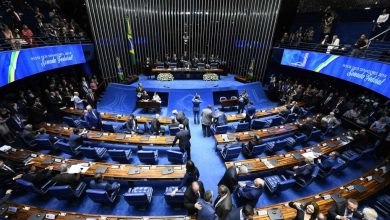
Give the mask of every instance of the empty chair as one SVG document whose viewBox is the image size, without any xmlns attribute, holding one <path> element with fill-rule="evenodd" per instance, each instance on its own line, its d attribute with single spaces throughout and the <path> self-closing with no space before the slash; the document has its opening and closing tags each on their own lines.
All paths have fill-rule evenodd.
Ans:
<svg viewBox="0 0 390 220">
<path fill-rule="evenodd" d="M 242 148 L 240 147 L 231 147 L 229 148 L 225 148 L 221 150 L 223 151 L 220 151 L 222 158 L 226 161 L 230 160 L 235 159 L 239 156 L 240 153 Z"/>
<path fill-rule="evenodd" d="M 305 134 L 302 133 L 294 135 L 295 143 L 297 145 L 302 143 L 306 140 L 307 136 Z"/>
<path fill-rule="evenodd" d="M 293 137 L 289 137 L 285 139 L 287 142 L 287 146 L 292 147 L 296 144 L 296 141 Z"/>
<path fill-rule="evenodd" d="M 87 121 L 81 120 L 74 120 L 74 124 L 75 123 L 77 128 L 84 128 L 89 129 L 91 128 Z"/>
<path fill-rule="evenodd" d="M 110 204 L 114 203 L 116 198 L 117 198 L 119 191 L 120 190 L 116 190 L 109 194 L 106 190 L 98 189 L 87 189 L 86 192 L 89 198 L 95 202 L 97 203 Z"/>
<path fill-rule="evenodd" d="M 219 101 L 221 102 L 222 101 L 227 100 L 227 97 L 220 97 Z"/>
<path fill-rule="evenodd" d="M 123 163 L 128 163 L 132 155 L 132 151 L 130 150 L 122 150 L 112 149 L 114 150 L 109 150 L 107 151 L 110 156 L 112 160 L 117 161 Z"/>
<path fill-rule="evenodd" d="M 167 153 L 168 161 L 169 161 L 176 164 L 184 164 L 186 160 L 186 153 L 183 153 L 179 151 L 168 150 Z"/>
<path fill-rule="evenodd" d="M 107 150 L 106 148 L 88 147 L 80 147 L 79 149 L 84 156 L 88 158 L 95 159 L 99 160 L 103 158 Z"/>
<path fill-rule="evenodd" d="M 170 135 L 173 136 L 174 136 L 180 131 L 179 127 L 170 127 L 169 130 Z"/>
<path fill-rule="evenodd" d="M 321 140 L 321 131 L 317 129 L 312 131 L 310 136 L 308 140 Z"/>
<path fill-rule="evenodd" d="M 128 192 L 123 195 L 127 203 L 132 206 L 148 206 L 151 202 L 153 192 L 153 188 L 151 187 L 135 187 L 133 188 L 129 188 Z"/>
<path fill-rule="evenodd" d="M 267 122 L 266 126 L 269 127 L 277 126 L 281 124 L 283 120 L 283 118 L 279 116 L 277 116 L 271 119 L 266 121 Z"/>
<path fill-rule="evenodd" d="M 35 143 L 36 143 L 38 148 L 41 149 L 54 150 L 56 149 L 53 144 L 50 140 L 49 138 L 37 138 L 36 140 L 35 138 Z"/>
<path fill-rule="evenodd" d="M 48 188 L 48 193 L 59 200 L 70 200 L 80 198 L 83 193 L 84 192 L 87 185 L 85 182 L 80 182 L 76 189 L 72 189 L 72 187 L 68 185 L 64 185 L 58 186 L 55 185 Z"/>
<path fill-rule="evenodd" d="M 285 139 L 281 139 L 283 140 L 279 140 L 272 142 L 268 142 L 267 145 L 267 150 L 270 152 L 275 152 L 281 150 L 287 146 L 287 140 Z"/>
<path fill-rule="evenodd" d="M 355 151 L 361 155 L 361 157 L 362 157 L 371 153 L 374 152 L 379 145 L 380 142 L 375 143 L 374 145 L 370 145 L 366 147 L 358 147 L 354 149 Z"/>
<path fill-rule="evenodd" d="M 167 204 L 172 205 L 182 205 L 184 202 L 184 194 L 186 190 L 186 187 L 183 187 L 175 193 L 175 196 L 171 196 L 171 193 L 178 187 L 174 186 L 168 186 L 170 187 L 166 187 L 166 189 L 164 195 L 165 200 Z"/>
<path fill-rule="evenodd" d="M 257 120 L 253 120 L 252 123 L 252 129 L 261 129 L 265 127 L 266 126 L 266 122 L 260 119 L 255 119 Z"/>
<path fill-rule="evenodd" d="M 102 124 L 102 125 L 101 129 L 106 132 L 109 132 L 114 133 L 115 131 L 115 130 L 112 124 Z"/>
<path fill-rule="evenodd" d="M 22 187 L 24 189 L 30 192 L 40 194 L 38 195 L 43 195 L 47 193 L 49 187 L 56 183 L 55 182 L 51 180 L 50 180 L 42 186 L 35 186 L 32 182 L 22 179 L 16 179 L 16 183 Z"/>
<path fill-rule="evenodd" d="M 64 115 L 63 120 L 68 126 L 73 127 L 77 127 L 77 124 L 76 124 L 74 119 L 71 117 L 65 116 Z"/>
<path fill-rule="evenodd" d="M 137 153 L 140 161 L 147 164 L 156 164 L 158 159 L 158 152 L 157 150 L 153 151 L 151 151 L 139 150 Z"/>
<path fill-rule="evenodd" d="M 320 168 L 318 175 L 321 178 L 325 178 L 329 176 L 334 173 L 340 172 L 341 171 L 345 168 L 347 164 L 343 159 L 339 158 L 337 158 L 337 164 L 333 165 L 331 169 L 327 170 L 327 171 Z"/>
<path fill-rule="evenodd" d="M 75 156 L 79 154 L 80 153 L 79 148 L 82 146 L 79 146 L 75 148 L 71 147 L 66 141 L 67 140 L 59 140 L 57 141 L 53 144 L 64 152 L 64 153 Z"/>
<path fill-rule="evenodd" d="M 292 178 L 291 179 L 287 179 L 284 175 L 272 175 L 274 176 L 269 176 L 264 178 L 265 184 L 268 190 L 272 193 L 280 192 L 289 188 L 293 186 L 296 182 L 296 180 Z"/>
<path fill-rule="evenodd" d="M 375 203 L 374 208 L 383 216 L 389 216 L 390 214 L 390 196 L 385 194 L 378 197 L 376 202 Z"/>
<path fill-rule="evenodd" d="M 321 169 L 317 166 L 314 166 L 314 168 L 311 174 L 312 175 L 301 176 L 297 178 L 296 177 L 296 181 L 297 185 L 303 188 L 307 186 L 317 177 L 320 170 Z"/>
<path fill-rule="evenodd" d="M 231 98 L 229 99 L 233 100 L 237 100 L 238 99 L 237 96 L 231 96 Z"/>
<path fill-rule="evenodd" d="M 284 121 L 284 123 L 291 123 L 296 121 L 297 119 L 297 115 L 294 113 L 292 113 L 288 115 Z"/>
<path fill-rule="evenodd" d="M 247 157 L 253 157 L 257 156 L 261 154 L 267 149 L 267 145 L 268 145 L 267 143 L 263 143 L 263 144 L 253 146 L 252 150 L 250 150 L 247 148 L 243 149 L 243 154 Z"/>
<path fill-rule="evenodd" d="M 346 161 L 350 163 L 355 162 L 360 159 L 361 156 L 362 155 L 353 150 L 347 150 L 341 153 L 341 158 L 342 158 Z"/>
<path fill-rule="evenodd" d="M 236 132 L 241 132 L 250 130 L 250 124 L 247 122 L 243 123 L 239 123 L 236 128 Z"/>
<path fill-rule="evenodd" d="M 216 126 L 216 128 L 213 128 L 212 126 L 211 130 L 214 135 L 217 134 L 226 134 L 228 130 L 229 126 L 227 125 L 219 125 L 221 126 Z"/>
</svg>

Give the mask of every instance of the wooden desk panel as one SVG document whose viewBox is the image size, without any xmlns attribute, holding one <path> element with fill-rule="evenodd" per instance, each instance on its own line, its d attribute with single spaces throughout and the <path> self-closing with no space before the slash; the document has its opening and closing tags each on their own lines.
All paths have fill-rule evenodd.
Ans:
<svg viewBox="0 0 390 220">
<path fill-rule="evenodd" d="M 165 146 L 169 146 L 169 147 L 173 144 L 174 136 L 156 136 L 129 134 L 116 133 L 112 133 L 96 131 L 89 130 L 87 134 L 87 139 L 94 141 L 101 141 L 122 144 L 131 144 L 139 146 L 158 145 Z M 73 128 L 68 127 L 64 127 L 56 125 L 47 124 L 45 127 L 48 133 L 65 136 L 69 136 L 72 132 Z M 149 136 L 149 140 L 141 140 L 142 138 L 148 136 Z M 124 136 L 126 137 L 123 139 L 117 139 L 118 136 Z M 100 137 L 95 137 L 96 134 L 104 134 Z"/>
<path fill-rule="evenodd" d="M 259 118 L 266 117 L 277 114 L 281 113 L 283 111 L 287 110 L 287 107 L 293 106 L 290 104 L 287 105 L 284 105 L 269 109 L 261 110 L 257 110 L 255 114 L 255 118 Z M 234 122 L 239 121 L 244 119 L 244 116 L 241 114 L 229 114 L 231 115 L 227 115 L 227 121 L 230 122 Z M 299 102 L 298 104 L 299 106 L 303 106 L 304 104 L 303 102 Z"/>
<path fill-rule="evenodd" d="M 150 101 L 142 101 L 140 100 L 136 102 L 136 107 L 139 108 L 147 109 L 152 108 L 160 109 L 161 108 L 161 104 L 160 102 Z"/>
<path fill-rule="evenodd" d="M 90 162 L 81 160 L 71 159 L 67 159 L 60 157 L 52 155 L 43 154 L 27 150 L 18 150 L 13 152 L 7 153 L 0 153 L 0 157 L 8 159 L 18 163 L 24 163 L 27 156 L 34 154 L 37 156 L 31 159 L 35 166 L 43 169 L 49 166 L 53 166 L 53 170 L 59 171 L 62 164 L 66 163 L 69 166 L 84 163 L 89 164 L 88 169 L 83 173 L 81 175 L 89 177 L 94 177 L 94 171 L 99 167 L 107 167 L 107 169 L 103 176 L 106 179 L 114 179 L 131 181 L 154 180 L 176 180 L 181 179 L 184 177 L 186 170 L 185 165 L 146 165 L 124 164 L 117 164 L 98 162 Z M 129 175 L 128 173 L 131 168 L 139 168 L 141 173 L 135 174 Z M 175 171 L 173 173 L 162 175 L 162 171 L 166 168 L 171 168 Z M 45 164 L 44 161 L 48 159 L 52 159 L 57 160 L 50 164 Z"/>
<path fill-rule="evenodd" d="M 235 140 L 235 138 L 229 138 L 229 140 L 228 141 L 224 141 L 222 137 L 226 135 L 229 137 L 233 137 L 238 136 L 240 137 L 240 142 L 245 142 L 249 141 L 256 135 L 260 136 L 260 138 L 267 138 L 273 136 L 279 135 L 298 130 L 298 123 L 291 123 L 280 126 L 276 126 L 265 129 L 257 130 L 253 130 L 245 132 L 238 132 L 230 134 L 218 134 L 213 136 L 216 138 L 217 145 L 221 144 L 225 144 L 236 141 Z"/>
<path fill-rule="evenodd" d="M 234 165 L 238 166 L 247 164 L 253 168 L 248 168 L 249 173 L 258 173 L 285 168 L 292 167 L 304 161 L 306 158 L 297 159 L 292 156 L 295 154 L 300 154 L 311 151 L 309 150 L 314 147 L 318 147 L 322 152 L 321 154 L 328 154 L 333 151 L 338 151 L 342 149 L 351 142 L 350 140 L 347 142 L 343 142 L 340 138 L 345 135 L 341 135 L 321 142 L 317 144 L 307 147 L 301 150 L 287 152 L 281 155 L 275 155 L 263 157 L 230 162 L 225 162 L 226 169 Z M 273 159 L 277 160 L 277 164 L 273 165 L 273 167 L 267 167 L 265 163 L 261 160 L 270 160 Z"/>
<path fill-rule="evenodd" d="M 297 202 L 302 203 L 306 201 L 315 201 L 319 206 L 322 213 L 326 214 L 328 210 L 333 204 L 333 199 L 324 200 L 321 196 L 326 195 L 330 195 L 336 193 L 340 193 L 343 197 L 348 198 L 353 198 L 359 201 L 361 201 L 373 195 L 383 189 L 387 187 L 390 183 L 390 176 L 387 172 L 385 175 L 382 171 L 377 169 L 382 166 L 389 163 L 388 158 L 374 169 L 366 173 L 361 177 L 348 182 L 340 186 L 324 192 L 314 195 L 309 196 L 295 200 L 290 202 Z M 288 202 L 276 204 L 255 209 L 255 214 L 254 219 L 259 220 L 267 220 L 270 218 L 266 215 L 259 216 L 257 211 L 263 210 L 267 210 L 272 208 L 276 208 L 280 209 L 283 215 L 286 220 L 290 219 L 294 219 L 296 215 L 296 210 L 285 205 L 291 201 Z M 360 192 L 355 189 L 348 191 L 347 186 L 359 184 L 365 187 L 368 190 L 364 192 Z M 385 179 L 384 183 L 379 183 L 372 179 L 369 182 L 366 178 L 367 176 L 371 176 L 373 175 L 378 175 Z"/>
<path fill-rule="evenodd" d="M 110 121 L 125 122 L 129 119 L 129 115 L 114 114 L 108 113 L 103 113 L 101 112 L 100 114 L 102 119 L 105 120 Z M 81 116 L 83 116 L 84 112 L 83 110 L 80 110 L 72 108 L 66 108 L 61 110 L 64 111 L 62 112 L 69 114 Z M 147 122 L 152 122 L 150 121 L 154 118 L 151 117 L 143 116 L 136 116 L 136 119 L 138 123 L 143 124 Z M 168 117 L 160 117 L 159 119 L 160 123 L 165 125 L 170 124 L 172 123 L 172 119 Z"/>
<path fill-rule="evenodd" d="M 239 103 L 238 99 L 225 99 L 227 100 L 222 100 L 220 101 L 222 108 L 227 107 L 239 106 L 238 105 Z"/>
<path fill-rule="evenodd" d="M 178 72 L 189 73 L 193 72 L 200 73 L 213 73 L 220 74 L 224 72 L 224 70 L 222 69 L 207 69 L 189 68 L 154 68 L 150 71 L 154 74 L 163 73 L 173 73 Z"/>
</svg>

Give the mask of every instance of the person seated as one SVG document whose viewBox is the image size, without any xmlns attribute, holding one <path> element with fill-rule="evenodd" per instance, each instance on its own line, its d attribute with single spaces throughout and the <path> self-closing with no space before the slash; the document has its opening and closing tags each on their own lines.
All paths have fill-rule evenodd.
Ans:
<svg viewBox="0 0 390 220">
<path fill-rule="evenodd" d="M 305 177 L 312 174 L 312 172 L 315 166 L 314 164 L 314 160 L 310 159 L 305 159 L 305 163 L 304 165 L 296 166 L 293 167 L 292 170 L 286 170 L 286 173 L 291 176 L 290 177 L 294 178 Z"/>
<path fill-rule="evenodd" d="M 89 184 L 90 189 L 99 189 L 107 191 L 108 194 L 110 194 L 115 191 L 119 191 L 120 189 L 120 183 L 116 182 L 111 183 L 103 180 L 103 176 L 101 173 L 97 173 L 94 175 L 94 179 L 91 180 Z"/>
<path fill-rule="evenodd" d="M 319 207 L 317 203 L 313 201 L 309 201 L 304 204 L 293 202 L 288 203 L 288 206 L 297 210 L 297 213 L 295 218 L 293 219 L 298 220 L 317 220 L 320 213 L 320 211 Z"/>
<path fill-rule="evenodd" d="M 293 113 L 297 115 L 301 115 L 302 113 L 301 107 L 297 104 L 299 103 L 295 101 L 292 102 L 292 107 L 290 108 L 290 112 L 288 113 Z"/>
<path fill-rule="evenodd" d="M 218 195 L 215 201 L 214 202 L 214 206 L 217 216 L 221 219 L 225 219 L 226 217 L 232 209 L 233 205 L 232 204 L 232 199 L 230 191 L 228 187 L 222 184 L 223 185 L 218 185 Z"/>
<path fill-rule="evenodd" d="M 86 108 L 87 111 L 84 114 L 84 120 L 88 123 L 89 127 L 90 128 L 94 130 L 100 130 L 102 126 L 102 121 L 100 113 L 95 109 L 93 109 L 91 105 L 88 105 Z"/>
<path fill-rule="evenodd" d="M 359 212 L 357 211 L 358 209 L 358 201 L 352 198 L 349 198 L 349 199 L 341 201 L 342 202 L 334 202 L 333 204 L 328 211 L 328 219 L 331 220 L 339 220 L 358 219 L 362 219 L 363 215 Z"/>
<path fill-rule="evenodd" d="M 386 128 L 385 117 L 381 117 L 380 119 L 371 124 L 370 129 L 371 130 L 377 133 L 381 134 L 386 132 Z"/>
<path fill-rule="evenodd" d="M 217 145 L 217 150 L 221 151 L 228 148 L 238 147 L 242 147 L 242 145 L 240 141 L 240 137 L 238 135 L 235 139 L 235 141 L 230 142 L 224 145 Z"/>
<path fill-rule="evenodd" d="M 162 127 L 161 129 L 161 124 L 159 120 L 160 117 L 157 113 L 150 123 L 150 130 L 152 134 L 157 135 L 161 135 L 165 133 L 164 129 Z"/>
<path fill-rule="evenodd" d="M 80 130 L 77 128 L 73 128 L 73 130 L 72 134 L 70 134 L 68 141 L 69 146 L 73 149 L 74 149 L 80 146 L 81 144 L 82 146 L 84 142 L 83 138 L 84 139 L 83 135 L 87 133 L 86 132 L 84 129 L 84 131 L 80 133 Z"/>
<path fill-rule="evenodd" d="M 172 118 L 172 122 L 168 125 L 169 128 L 173 128 L 178 127 L 180 123 L 175 119 L 177 118 Z"/>
<path fill-rule="evenodd" d="M 33 130 L 33 128 L 31 124 L 27 124 L 23 130 L 21 134 L 21 138 L 25 141 L 24 142 L 30 146 L 34 146 L 36 145 L 35 141 L 35 137 L 36 133 Z"/>
<path fill-rule="evenodd" d="M 204 199 L 200 198 L 198 199 L 196 204 L 195 206 L 198 210 L 197 216 L 197 220 L 218 220 L 218 216 L 217 216 L 214 208 L 212 204 L 213 194 L 214 193 L 210 190 L 207 190 L 204 195 Z"/>
<path fill-rule="evenodd" d="M 310 136 L 312 131 L 313 131 L 314 127 L 313 123 L 313 119 L 309 117 L 308 117 L 304 123 L 302 124 L 297 125 L 299 126 L 300 131 L 308 137 Z"/>
<path fill-rule="evenodd" d="M 126 129 L 131 133 L 133 133 L 131 134 L 137 133 L 138 127 L 138 123 L 133 114 L 130 114 L 128 119 L 125 124 Z"/>
<path fill-rule="evenodd" d="M 350 56 L 353 57 L 360 57 L 365 49 L 367 48 L 369 44 L 367 43 L 369 42 L 365 35 L 366 34 L 362 34 L 359 39 L 358 39 L 354 45 L 354 49 L 352 51 Z"/>
<path fill-rule="evenodd" d="M 80 182 L 81 178 L 80 173 L 68 173 L 68 169 L 67 164 L 61 164 L 60 171 L 60 173 L 53 177 L 52 180 L 55 181 L 56 185 L 60 186 L 63 185 L 67 185 L 71 186 L 72 189 L 75 189 L 78 185 Z"/>
<path fill-rule="evenodd" d="M 215 127 L 220 126 L 226 125 L 228 123 L 227 121 L 227 117 L 225 113 L 221 111 L 217 108 L 216 109 L 214 112 L 213 117 L 213 122 L 215 126 Z"/>
<path fill-rule="evenodd" d="M 252 183 L 239 182 L 239 188 L 237 188 L 236 193 L 237 203 L 241 206 L 243 206 L 249 204 L 254 207 L 255 207 L 258 201 L 264 190 L 264 184 L 265 184 L 264 180 L 260 178 L 256 178 Z"/>
<path fill-rule="evenodd" d="M 369 145 L 370 141 L 370 139 L 368 135 L 366 130 L 365 129 L 361 129 L 360 131 L 355 133 L 352 142 L 349 144 L 354 148 L 365 148 Z"/>
<path fill-rule="evenodd" d="M 321 124 L 322 128 L 326 131 L 333 131 L 342 123 L 335 117 L 335 113 L 334 112 L 330 112 L 330 114 L 326 116 L 321 119 Z"/>
<path fill-rule="evenodd" d="M 231 211 L 229 213 L 226 217 L 225 220 L 242 220 L 253 219 L 254 214 L 254 210 L 253 206 L 252 206 L 248 204 L 244 206 L 234 209 Z"/>
<path fill-rule="evenodd" d="M 143 92 L 140 99 L 143 101 L 149 101 L 150 100 L 149 93 L 148 95 L 147 91 L 143 91 Z"/>
<path fill-rule="evenodd" d="M 161 103 L 162 102 L 160 97 L 157 92 L 154 92 L 154 94 L 152 100 L 155 102 Z"/>
<path fill-rule="evenodd" d="M 354 108 L 353 108 L 347 111 L 343 114 L 343 117 L 354 120 L 357 120 L 360 115 L 360 112 L 358 108 L 356 107 Z"/>
<path fill-rule="evenodd" d="M 365 207 L 362 211 L 363 216 L 365 220 L 374 220 L 378 219 L 378 214 L 375 209 L 369 207 Z"/>
<path fill-rule="evenodd" d="M 249 156 L 251 153 L 253 149 L 253 147 L 259 145 L 263 143 L 263 141 L 260 137 L 260 136 L 257 135 L 253 137 L 247 144 L 243 143 L 242 146 L 243 150 L 242 148 L 243 153 L 245 156 Z"/>
<path fill-rule="evenodd" d="M 187 188 L 184 194 L 184 206 L 187 210 L 187 212 L 189 216 L 194 215 L 196 214 L 199 208 L 199 204 L 197 203 L 198 199 L 204 199 L 205 190 L 204 189 L 203 183 L 200 181 L 196 181 L 192 182 L 190 187 Z"/>
<path fill-rule="evenodd" d="M 31 164 L 30 169 L 27 173 L 18 175 L 13 178 L 15 180 L 20 178 L 30 182 L 33 183 L 34 186 L 38 187 L 42 186 L 46 183 L 51 179 L 52 175 L 53 166 L 49 166 L 45 169 L 43 169 L 37 170 L 36 166 L 32 165 Z"/>
<path fill-rule="evenodd" d="M 58 139 L 57 137 L 50 134 L 47 134 L 46 130 L 45 128 L 41 128 L 38 130 L 38 134 L 35 137 L 35 139 L 48 139 L 53 145 Z"/>
<path fill-rule="evenodd" d="M 321 169 L 325 171 L 329 171 L 334 166 L 338 164 L 337 158 L 339 157 L 339 153 L 335 151 L 332 152 L 328 154 L 330 155 L 325 155 L 325 154 L 321 156 L 321 157 L 317 159 L 317 164 Z"/>
</svg>

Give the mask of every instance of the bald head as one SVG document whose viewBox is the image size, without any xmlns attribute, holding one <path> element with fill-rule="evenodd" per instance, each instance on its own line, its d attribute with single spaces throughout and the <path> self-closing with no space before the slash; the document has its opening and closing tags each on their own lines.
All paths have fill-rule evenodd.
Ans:
<svg viewBox="0 0 390 220">
<path fill-rule="evenodd" d="M 260 178 L 256 178 L 254 181 L 254 184 L 257 188 L 264 187 L 265 182 L 264 181 L 264 180 Z"/>
<path fill-rule="evenodd" d="M 240 166 L 239 169 L 239 174 L 247 174 L 248 172 L 248 168 L 245 166 Z"/>
</svg>

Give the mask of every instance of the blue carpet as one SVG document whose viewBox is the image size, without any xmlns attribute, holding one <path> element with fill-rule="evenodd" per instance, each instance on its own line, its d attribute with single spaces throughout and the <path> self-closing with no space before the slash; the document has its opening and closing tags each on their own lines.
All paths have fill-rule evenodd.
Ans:
<svg viewBox="0 0 390 220">
<path fill-rule="evenodd" d="M 267 99 L 259 83 L 245 84 L 238 83 L 230 78 L 224 79 L 218 82 L 206 82 L 194 80 L 167 82 L 158 82 L 154 80 L 145 81 L 141 80 L 147 90 L 152 88 L 155 89 L 164 90 L 169 92 L 169 104 L 167 108 L 164 112 L 169 115 L 172 109 L 184 110 L 186 114 L 190 119 L 192 153 L 192 157 L 200 172 L 200 179 L 204 182 L 205 188 L 213 190 L 215 198 L 217 195 L 217 184 L 226 170 L 223 161 L 218 152 L 215 151 L 215 140 L 212 138 L 203 138 L 202 134 L 201 125 L 193 125 L 193 120 L 190 101 L 194 93 L 197 92 L 203 97 L 204 102 L 202 107 L 212 103 L 212 91 L 224 88 L 214 87 L 213 84 L 233 86 L 240 91 L 245 89 L 249 92 L 250 99 L 254 100 L 256 108 L 268 108 L 276 105 Z M 81 200 L 70 202 L 63 202 L 49 197 L 45 198 L 29 193 L 16 195 L 12 198 L 13 201 L 45 208 L 87 213 L 122 215 L 149 215 L 153 216 L 186 214 L 185 209 L 175 209 L 167 205 L 164 200 L 163 195 L 166 186 L 177 185 L 177 182 L 157 182 L 152 183 L 144 182 L 136 182 L 135 185 L 153 185 L 154 189 L 152 204 L 145 210 L 139 210 L 129 206 L 122 197 L 119 197 L 117 202 L 112 206 L 103 206 L 95 203 L 84 195 Z M 368 157 L 363 159 L 357 163 L 346 168 L 341 175 L 334 175 L 329 177 L 325 180 L 319 180 L 314 182 L 304 189 L 299 189 L 293 188 L 285 191 L 277 195 L 271 195 L 266 192 L 262 195 L 257 205 L 257 207 L 283 202 L 318 193 L 338 186 L 344 183 L 360 176 L 365 172 L 369 170 L 379 162 L 375 159 Z M 115 112 L 115 113 L 126 114 L 134 110 L 135 85 L 128 86 L 115 84 L 111 84 L 98 106 L 100 111 Z M 159 164 L 169 164 L 162 152 Z M 127 191 L 128 186 L 126 182 L 121 182 L 123 183 L 121 194 Z M 170 89 L 163 87 L 168 85 L 174 87 Z M 140 162 L 136 158 L 133 162 L 137 164 Z M 237 159 L 244 159 L 242 155 Z M 296 147 L 298 150 L 301 146 Z M 315 143 L 307 143 L 310 145 Z M 63 154 L 60 156 L 67 156 Z"/>
</svg>

